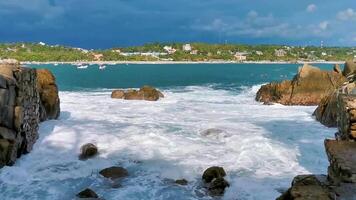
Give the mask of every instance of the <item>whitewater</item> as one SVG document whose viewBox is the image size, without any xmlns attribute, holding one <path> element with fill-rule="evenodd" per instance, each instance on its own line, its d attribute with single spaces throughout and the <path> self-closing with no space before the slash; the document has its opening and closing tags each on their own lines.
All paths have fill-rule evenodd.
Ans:
<svg viewBox="0 0 356 200">
<path fill-rule="evenodd" d="M 61 104 L 61 115 L 59 120 L 46 121 L 40 125 L 40 137 L 36 143 L 32 152 L 22 157 L 13 166 L 1 168 L 0 179 L 0 199 L 42 199 L 47 200 L 62 199 L 73 199 L 78 192 L 88 187 L 92 189 L 101 197 L 108 200 L 113 199 L 137 200 L 142 199 L 214 199 L 206 194 L 201 181 L 202 171 L 211 166 L 221 166 L 225 169 L 230 186 L 221 199 L 232 200 L 262 200 L 275 199 L 284 190 L 289 187 L 293 177 L 298 174 L 324 173 L 328 164 L 323 146 L 324 139 L 332 136 L 337 130 L 324 127 L 311 116 L 315 106 L 291 106 L 275 105 L 267 106 L 255 101 L 254 97 L 260 85 L 241 87 L 237 90 L 231 90 L 205 85 L 160 88 L 165 95 L 163 99 L 156 102 L 142 101 L 128 101 L 109 98 L 112 90 L 104 89 L 60 92 Z M 120 181 L 121 188 L 112 188 L 112 183 L 99 175 L 97 171 L 114 165 L 126 168 L 130 176 Z M 82 161 L 78 159 L 81 145 L 89 142 L 96 144 L 99 149 L 99 155 L 92 159 Z M 172 185 L 171 180 L 183 178 L 190 182 L 187 186 Z"/>
</svg>

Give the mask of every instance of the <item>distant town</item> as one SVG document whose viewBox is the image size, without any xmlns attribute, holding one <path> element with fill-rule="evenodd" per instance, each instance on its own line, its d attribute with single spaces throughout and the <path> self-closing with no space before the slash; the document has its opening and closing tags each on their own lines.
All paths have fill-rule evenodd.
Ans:
<svg viewBox="0 0 356 200">
<path fill-rule="evenodd" d="M 58 45 L 49 45 L 43 42 L 37 43 L 7 43 L 0 44 L 0 59 L 15 59 L 24 62 L 68 62 L 113 61 L 175 61 L 206 62 L 213 61 L 242 62 L 298 62 L 302 61 L 315 62 L 340 61 L 351 59 L 356 59 L 356 47 L 324 47 L 322 42 L 320 46 L 293 46 L 271 45 L 253 45 L 231 44 L 184 43 L 151 43 L 140 46 L 112 48 L 103 50 L 69 47 Z"/>
</svg>

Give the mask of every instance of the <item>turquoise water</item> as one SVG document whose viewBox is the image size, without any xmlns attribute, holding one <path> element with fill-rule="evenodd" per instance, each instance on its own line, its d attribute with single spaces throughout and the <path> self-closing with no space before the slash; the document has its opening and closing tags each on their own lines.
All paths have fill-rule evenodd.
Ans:
<svg viewBox="0 0 356 200">
<path fill-rule="evenodd" d="M 49 68 L 55 75 L 60 89 L 61 115 L 59 119 L 41 123 L 39 132 L 40 136 L 32 152 L 20 158 L 14 166 L 0 169 L 0 193 L 1 199 L 61 200 L 74 199 L 76 193 L 88 187 L 92 189 L 101 197 L 107 200 L 121 199 L 126 200 L 189 200 L 212 199 L 202 185 L 201 177 L 204 169 L 215 165 L 224 167 L 227 174 L 226 178 L 231 185 L 220 199 L 227 200 L 265 200 L 274 199 L 279 196 L 280 192 L 288 188 L 293 177 L 299 174 L 326 173 L 328 162 L 324 151 L 323 142 L 326 137 L 332 137 L 336 130 L 324 127 L 311 116 L 316 106 L 285 106 L 279 105 L 265 106 L 254 100 L 255 95 L 262 83 L 290 78 L 296 73 L 298 65 L 210 64 L 188 65 L 123 65 L 109 66 L 104 70 L 99 70 L 97 66 L 91 66 L 87 69 L 81 69 L 68 65 L 53 66 L 49 65 L 33 66 L 40 68 Z M 136 88 L 146 84 L 158 87 L 166 97 L 156 102 L 119 100 L 110 98 L 112 88 Z M 102 169 L 111 166 L 123 166 L 129 171 L 129 177 L 119 181 L 122 187 L 112 188 L 113 183 L 100 176 L 98 172 Z M 99 155 L 92 159 L 85 161 L 77 160 L 81 145 L 89 142 L 96 144 L 99 149 Z M 183 178 L 190 183 L 186 186 L 177 186 L 171 182 Z M 332 65 L 321 65 L 326 69 L 331 69 Z M 209 135 L 205 134 L 208 129 L 213 130 Z"/>
<path fill-rule="evenodd" d="M 137 88 L 143 85 L 152 85 L 156 87 L 167 87 L 202 85 L 215 85 L 220 88 L 236 88 L 240 86 L 250 86 L 267 82 L 287 79 L 291 79 L 297 71 L 299 65 L 295 64 L 161 64 L 157 65 L 151 64 L 123 64 L 119 65 L 109 66 L 104 70 L 99 70 L 97 65 L 90 66 L 86 69 L 78 69 L 71 65 L 63 65 L 57 66 L 49 65 L 31 66 L 39 68 L 49 68 L 55 75 L 61 91 L 100 88 Z M 323 64 L 318 66 L 324 69 L 331 69 L 332 65 Z"/>
</svg>

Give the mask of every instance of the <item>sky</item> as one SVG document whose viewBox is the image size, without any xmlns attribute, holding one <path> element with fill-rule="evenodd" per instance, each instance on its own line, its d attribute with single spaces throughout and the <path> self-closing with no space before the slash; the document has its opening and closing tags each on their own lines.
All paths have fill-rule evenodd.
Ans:
<svg viewBox="0 0 356 200">
<path fill-rule="evenodd" d="M 356 46 L 356 0 L 219 0 L 0 0 L 0 42 L 44 42 L 48 44 L 59 44 L 85 48 L 105 48 L 131 46 L 154 42 L 198 42 L 221 43 L 260 44 L 311 45 L 320 45 L 321 41 L 327 46 Z"/>
</svg>

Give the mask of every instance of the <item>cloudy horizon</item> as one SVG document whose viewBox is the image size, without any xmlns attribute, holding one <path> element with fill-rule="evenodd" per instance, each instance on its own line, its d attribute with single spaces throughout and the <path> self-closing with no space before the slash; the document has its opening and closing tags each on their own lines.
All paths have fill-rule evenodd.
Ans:
<svg viewBox="0 0 356 200">
<path fill-rule="evenodd" d="M 352 0 L 337 1 L 325 0 L 316 0 L 312 1 L 304 0 L 295 1 L 273 0 L 194 0 L 170 0 L 166 1 L 152 0 L 104 0 L 99 2 L 92 0 L 0 0 L 0 26 L 4 28 L 0 29 L 0 42 L 38 42 L 42 41 L 51 44 L 60 44 L 88 48 L 107 48 L 119 46 L 128 46 L 154 42 L 193 42 L 261 44 L 312 45 L 320 45 L 321 41 L 327 46 L 356 46 L 356 2 Z"/>
</svg>

